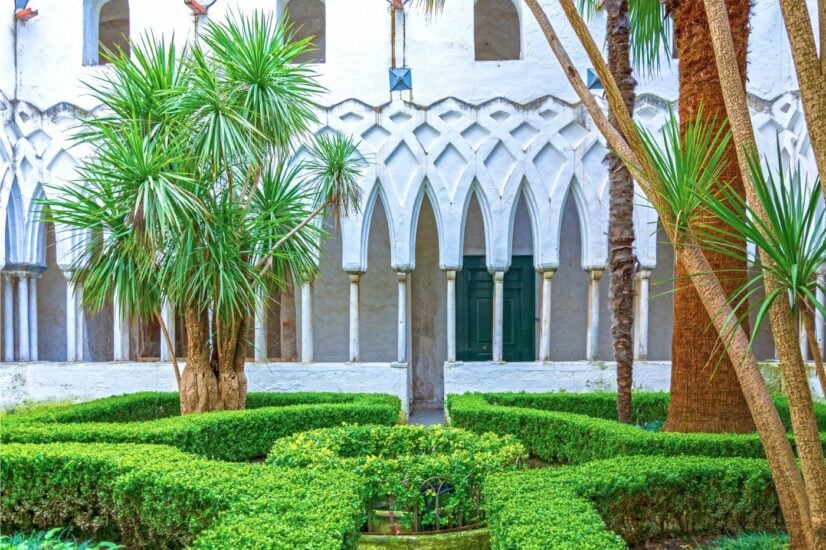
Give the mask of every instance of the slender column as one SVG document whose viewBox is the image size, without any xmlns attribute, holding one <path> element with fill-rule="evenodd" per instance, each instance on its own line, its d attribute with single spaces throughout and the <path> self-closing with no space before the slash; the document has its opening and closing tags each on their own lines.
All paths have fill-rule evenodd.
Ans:
<svg viewBox="0 0 826 550">
<path fill-rule="evenodd" d="M 808 315 L 808 312 L 804 311 L 801 308 L 799 318 L 799 326 L 798 330 L 799 338 L 799 343 L 802 359 L 805 361 L 807 361 L 809 357 L 809 347 L 807 339 L 803 322 L 803 315 Z"/>
<path fill-rule="evenodd" d="M 634 360 L 647 360 L 649 307 L 650 278 L 651 270 L 640 270 L 637 275 L 638 277 L 638 287 L 636 299 L 635 324 L 635 349 Z"/>
<path fill-rule="evenodd" d="M 398 308 L 397 362 L 400 363 L 405 363 L 407 359 L 407 291 L 408 272 L 397 272 L 398 288 Z"/>
<path fill-rule="evenodd" d="M 77 361 L 83 361 L 85 358 L 85 315 L 82 307 L 83 291 L 83 286 L 78 284 L 74 290 L 75 300 L 75 314 L 76 320 L 75 329 L 75 347 L 77 355 Z"/>
<path fill-rule="evenodd" d="M 455 282 L 457 272 L 454 270 L 446 270 L 447 278 L 447 362 L 456 362 L 456 303 Z"/>
<path fill-rule="evenodd" d="M 37 275 L 32 273 L 29 282 L 29 294 L 28 298 L 29 314 L 29 352 L 30 360 L 34 361 L 38 361 L 38 330 L 37 299 Z"/>
<path fill-rule="evenodd" d="M 301 361 L 305 363 L 309 363 L 313 361 L 313 301 L 312 284 L 309 282 L 303 282 L 301 288 Z"/>
<path fill-rule="evenodd" d="M 29 273 L 20 273 L 18 281 L 18 344 L 19 348 L 18 352 L 20 361 L 29 361 L 31 358 L 30 354 L 29 325 Z"/>
<path fill-rule="evenodd" d="M 552 280 L 555 273 L 553 269 L 541 270 L 542 280 L 540 318 L 540 342 L 539 357 L 540 361 L 550 361 L 550 355 L 551 339 L 550 335 L 551 323 L 551 308 Z"/>
<path fill-rule="evenodd" d="M 113 305 L 113 357 L 114 361 L 125 361 L 129 360 L 129 330 L 128 317 L 123 310 L 119 296 L 116 293 Z"/>
<path fill-rule="evenodd" d="M 588 301 L 587 330 L 586 347 L 586 359 L 592 361 L 596 359 L 597 353 L 598 336 L 600 309 L 599 298 L 599 289 L 600 281 L 603 271 L 594 269 L 589 271 L 589 280 L 590 278 Z"/>
<path fill-rule="evenodd" d="M 824 324 L 824 316 L 820 310 L 816 308 L 815 315 L 815 324 L 816 340 L 822 353 L 826 360 L 826 327 Z M 816 299 L 819 304 L 826 306 L 826 278 L 826 266 L 823 266 L 818 274 L 818 287 L 816 291 Z"/>
<path fill-rule="evenodd" d="M 494 297 L 493 320 L 493 333 L 492 360 L 495 362 L 503 362 L 503 307 L 504 303 L 503 298 L 503 284 L 505 271 L 496 271 L 494 274 Z"/>
<path fill-rule="evenodd" d="M 255 362 L 267 362 L 267 310 L 263 292 L 259 291 L 256 300 L 254 338 L 254 344 L 255 348 L 254 353 Z"/>
<path fill-rule="evenodd" d="M 175 309 L 169 302 L 164 302 L 161 311 L 161 317 L 163 322 L 166 327 L 171 341 L 172 349 L 167 346 L 166 340 L 161 332 L 161 361 L 171 361 L 176 353 L 176 316 Z"/>
<path fill-rule="evenodd" d="M 70 271 L 64 271 L 63 273 L 66 280 L 66 335 L 67 349 L 66 360 L 72 362 L 78 360 L 76 344 L 77 321 L 76 310 L 75 289 L 70 279 L 72 274 Z"/>
<path fill-rule="evenodd" d="M 4 361 L 11 362 L 15 360 L 14 353 L 14 299 L 13 276 L 8 273 L 3 275 L 4 299 L 4 311 L 3 315 L 4 327 Z"/>
<path fill-rule="evenodd" d="M 356 272 L 349 273 L 350 289 L 350 304 L 349 357 L 349 362 L 359 362 L 359 346 L 360 342 L 359 329 L 359 289 L 360 273 Z"/>
</svg>

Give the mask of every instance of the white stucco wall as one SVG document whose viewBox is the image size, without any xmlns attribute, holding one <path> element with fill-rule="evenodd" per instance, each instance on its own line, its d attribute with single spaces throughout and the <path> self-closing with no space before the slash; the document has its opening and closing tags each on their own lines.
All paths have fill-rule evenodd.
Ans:
<svg viewBox="0 0 826 550">
<path fill-rule="evenodd" d="M 33 363 L 3 364 L 0 368 L 0 408 L 27 401 L 83 401 L 107 396 L 146 391 L 176 391 L 176 386 L 171 363 L 127 363 Z M 394 394 L 399 397 L 406 412 L 408 400 L 406 368 L 383 363 L 367 363 L 356 365 L 339 363 L 304 365 L 292 363 L 273 363 L 269 364 L 248 364 L 246 370 L 250 391 L 283 392 L 300 392 L 304 391 L 357 393 L 361 392 Z"/>
<path fill-rule="evenodd" d="M 167 363 L 23 363 L 0 365 L 0 409 L 24 402 L 61 401 L 81 401 L 114 395 L 144 391 L 175 391 L 175 383 L 171 365 Z M 510 363 L 506 365 L 489 363 L 451 363 L 444 365 L 445 395 L 472 392 L 497 392 L 510 391 L 543 392 L 556 391 L 579 392 L 616 390 L 616 372 L 614 363 L 553 362 L 549 363 Z M 387 393 L 399 396 L 406 412 L 409 399 L 407 368 L 384 363 L 347 364 L 343 363 L 317 364 L 271 363 L 267 364 L 248 364 L 246 370 L 249 382 L 249 391 L 272 391 L 289 392 L 312 391 Z M 637 362 L 634 369 L 634 388 L 638 391 L 668 391 L 670 384 L 670 366 L 668 362 Z M 809 381 L 814 396 L 822 400 L 823 396 L 812 368 Z M 776 365 L 763 365 L 768 380 L 776 378 Z"/>
</svg>

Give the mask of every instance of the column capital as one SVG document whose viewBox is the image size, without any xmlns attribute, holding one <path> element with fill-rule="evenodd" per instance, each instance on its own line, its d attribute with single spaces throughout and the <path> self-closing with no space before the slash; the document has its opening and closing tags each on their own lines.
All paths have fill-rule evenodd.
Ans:
<svg viewBox="0 0 826 550">
<path fill-rule="evenodd" d="M 494 281 L 497 282 L 503 282 L 504 280 L 505 275 L 506 271 L 495 271 L 493 275 L 494 277 Z"/>
<path fill-rule="evenodd" d="M 457 272 L 459 270 L 451 269 L 446 269 L 445 271 L 448 280 L 455 281 Z"/>
<path fill-rule="evenodd" d="M 552 280 L 557 270 L 556 268 L 540 268 L 535 271 L 540 274 L 544 280 Z"/>
<path fill-rule="evenodd" d="M 410 274 L 410 271 L 397 271 L 396 274 L 398 282 L 403 283 L 403 282 L 407 282 L 408 275 Z"/>
<path fill-rule="evenodd" d="M 587 270 L 589 275 L 589 278 L 593 281 L 599 281 L 603 274 L 604 270 L 605 269 L 602 268 L 598 269 L 591 269 Z"/>
<path fill-rule="evenodd" d="M 647 269 L 641 269 L 636 272 L 639 279 L 648 279 L 651 277 L 652 271 L 653 270 Z"/>
<path fill-rule="evenodd" d="M 353 271 L 347 272 L 348 274 L 348 278 L 350 283 L 358 283 L 363 272 Z"/>
</svg>

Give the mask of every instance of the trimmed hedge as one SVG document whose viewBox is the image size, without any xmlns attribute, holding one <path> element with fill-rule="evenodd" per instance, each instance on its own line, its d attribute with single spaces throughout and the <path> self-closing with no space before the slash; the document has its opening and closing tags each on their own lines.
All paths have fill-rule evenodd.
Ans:
<svg viewBox="0 0 826 550">
<path fill-rule="evenodd" d="M 227 411 L 180 416 L 177 393 L 141 393 L 103 399 L 81 404 L 38 408 L 28 412 L 3 416 L 0 432 L 0 443 L 94 442 L 156 444 L 174 446 L 183 451 L 223 460 L 242 461 L 263 457 L 276 439 L 301 431 L 350 423 L 393 425 L 399 420 L 400 400 L 394 396 L 379 394 L 283 393 L 250 393 L 248 399 L 248 409 L 240 411 Z"/>
<path fill-rule="evenodd" d="M 281 548 L 292 547 L 329 549 L 355 546 L 358 535 L 356 522 L 360 512 L 356 477 L 347 472 L 304 471 L 211 461 L 164 446 L 108 444 L 58 444 L 44 445 L 11 444 L 3 446 L 0 464 L 2 487 L 2 508 L 0 516 L 5 530 L 28 530 L 56 525 L 71 526 L 81 534 L 98 538 L 111 538 L 141 548 Z"/>
<path fill-rule="evenodd" d="M 363 481 L 361 492 L 367 518 L 378 505 L 390 505 L 406 528 L 421 531 L 458 527 L 481 521 L 479 504 L 484 477 L 493 472 L 519 469 L 527 457 L 524 447 L 513 437 L 486 433 L 480 435 L 464 430 L 439 426 L 343 426 L 304 432 L 278 440 L 268 455 L 267 464 L 322 470 L 342 469 L 356 473 Z"/>
<path fill-rule="evenodd" d="M 550 462 L 575 464 L 625 455 L 694 455 L 714 457 L 746 457 L 761 458 L 765 456 L 761 442 L 756 434 L 721 434 L 648 432 L 637 427 L 616 422 L 616 396 L 612 394 L 542 394 L 515 393 L 511 394 L 481 394 L 449 395 L 447 402 L 452 425 L 480 433 L 489 432 L 515 435 L 533 455 Z M 634 394 L 635 421 L 641 424 L 664 419 L 667 411 L 668 399 L 666 394 Z M 826 405 L 816 404 L 816 412 L 821 430 L 826 430 Z M 777 400 L 783 418 L 788 422 L 788 407 L 784 400 Z M 820 437 L 826 449 L 826 432 Z"/>
<path fill-rule="evenodd" d="M 493 549 L 517 548 L 526 549 L 626 549 L 626 541 L 634 546 L 647 540 L 707 534 L 735 533 L 740 531 L 781 529 L 783 523 L 769 469 L 765 461 L 752 459 L 716 459 L 700 457 L 623 457 L 570 468 L 532 470 L 525 472 L 495 474 L 489 477 L 484 488 L 485 504 Z"/>
</svg>

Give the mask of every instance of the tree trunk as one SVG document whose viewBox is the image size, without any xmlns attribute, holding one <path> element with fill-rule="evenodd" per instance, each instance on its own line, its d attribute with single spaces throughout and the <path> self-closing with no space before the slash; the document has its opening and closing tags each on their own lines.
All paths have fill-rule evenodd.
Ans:
<svg viewBox="0 0 826 550">
<path fill-rule="evenodd" d="M 287 279 L 288 283 L 287 287 L 281 291 L 280 298 L 280 328 L 281 350 L 281 358 L 288 361 L 297 361 L 296 320 L 295 288 L 292 283 L 292 278 L 288 275 Z"/>
<path fill-rule="evenodd" d="M 188 340 L 188 356 L 181 380 L 180 398 L 182 414 L 220 410 L 236 410 L 245 408 L 247 389 L 247 381 L 244 370 L 247 341 L 244 336 L 247 325 L 246 321 L 230 323 L 219 330 L 211 330 L 207 314 L 191 307 L 185 310 L 185 318 Z M 213 345 L 210 344 L 209 334 L 213 335 Z"/>
<path fill-rule="evenodd" d="M 763 266 L 766 296 L 781 292 L 769 309 L 769 320 L 782 367 L 781 371 L 788 395 L 793 430 L 805 487 L 805 493 L 809 506 L 809 529 L 805 532 L 799 530 L 796 524 L 788 529 L 793 547 L 826 548 L 826 464 L 818 430 L 808 379 L 799 344 L 798 327 L 789 301 L 785 299 L 786 293 L 778 283 L 773 272 L 775 262 L 764 251 L 758 249 Z M 723 88 L 725 104 L 729 115 L 740 168 L 745 174 L 750 169 L 747 152 L 757 150 L 746 94 L 737 66 L 732 61 L 735 49 L 729 17 L 723 0 L 703 0 L 710 26 L 713 30 L 715 61 Z M 747 180 L 745 188 L 747 197 L 756 217 L 763 222 L 763 233 L 768 232 L 767 215 L 751 182 Z"/>
<path fill-rule="evenodd" d="M 609 264 L 610 282 L 609 287 L 612 322 L 611 328 L 614 356 L 617 366 L 618 406 L 618 421 L 631 424 L 633 409 L 632 404 L 633 342 L 634 307 L 636 261 L 633 249 L 634 236 L 633 214 L 634 184 L 630 173 L 622 161 L 612 152 L 607 157 L 610 178 L 609 197 Z M 606 33 L 608 41 L 608 65 L 621 91 L 626 110 L 633 114 L 636 81 L 633 77 L 630 59 L 630 20 L 628 12 L 628 0 L 606 0 L 605 7 L 607 12 Z M 609 118 L 613 127 L 618 128 L 617 117 L 609 110 Z"/>
<path fill-rule="evenodd" d="M 679 259 L 676 264 L 675 277 L 677 288 L 674 293 L 674 329 L 672 343 L 671 401 L 664 430 L 676 432 L 728 432 L 741 433 L 754 431 L 754 425 L 734 369 L 715 331 L 710 329 L 709 317 L 696 290 L 690 283 L 691 273 Z M 681 126 L 696 119 L 698 115 L 724 123 L 726 114 L 703 3 L 686 0 L 679 3 L 675 16 L 677 49 L 680 61 L 679 80 L 680 87 L 679 114 Z M 706 256 L 725 292 L 731 295 L 747 281 L 747 262 L 720 253 L 706 252 Z M 726 0 L 742 79 L 745 78 L 750 0 Z M 727 166 L 721 179 L 730 183 L 735 192 L 744 195 L 744 188 L 737 162 L 735 146 L 731 143 L 726 151 Z M 744 249 L 746 243 L 736 243 Z"/>
</svg>

